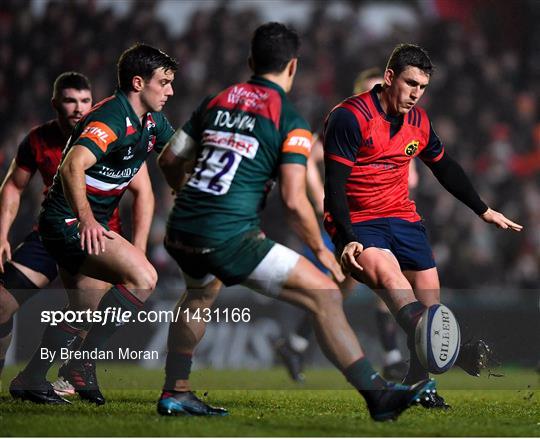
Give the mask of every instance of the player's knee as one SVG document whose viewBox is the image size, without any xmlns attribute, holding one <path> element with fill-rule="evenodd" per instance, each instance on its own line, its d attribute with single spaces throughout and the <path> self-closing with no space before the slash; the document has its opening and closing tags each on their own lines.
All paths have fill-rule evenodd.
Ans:
<svg viewBox="0 0 540 439">
<path fill-rule="evenodd" d="M 0 286 L 4 286 L 1 290 L 7 291 L 8 297 L 0 298 L 1 302 L 7 301 L 9 304 L 9 308 L 15 308 L 10 312 L 14 313 L 29 299 L 35 295 L 38 291 L 38 286 L 33 283 L 29 278 L 11 263 L 6 263 L 4 266 L 4 272 L 0 276 Z M 16 303 L 11 304 L 13 301 Z"/>
<path fill-rule="evenodd" d="M 410 288 L 410 286 L 405 278 L 400 271 L 390 270 L 385 270 L 377 273 L 376 278 L 376 284 L 384 288 L 389 290 L 398 289 L 405 289 Z"/>
<path fill-rule="evenodd" d="M 143 268 L 138 272 L 136 289 L 148 291 L 150 295 L 155 288 L 158 280 L 158 276 L 156 271 L 154 267 L 149 263 L 147 263 L 144 268 Z"/>
</svg>

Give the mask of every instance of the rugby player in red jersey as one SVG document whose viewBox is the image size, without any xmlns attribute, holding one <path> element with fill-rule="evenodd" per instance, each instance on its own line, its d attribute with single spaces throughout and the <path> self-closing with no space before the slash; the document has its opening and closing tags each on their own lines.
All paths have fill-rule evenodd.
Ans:
<svg viewBox="0 0 540 439">
<path fill-rule="evenodd" d="M 380 341 L 383 349 L 383 363 L 382 376 L 386 379 L 392 381 L 401 381 L 406 374 L 408 367 L 399 350 L 397 340 L 398 325 L 382 299 L 377 296 L 375 315 L 376 324 Z M 309 346 L 312 333 L 312 328 L 309 315 L 306 314 L 292 332 L 285 337 L 281 337 L 275 341 L 276 352 L 286 367 L 290 377 L 295 381 L 304 382 L 304 356 Z M 312 202 L 318 215 L 323 216 L 324 212 L 324 188 L 323 177 L 324 153 L 321 135 L 314 140 L 311 154 L 308 160 L 307 179 L 307 187 Z M 354 83 L 354 94 L 360 94 L 370 90 L 376 85 L 383 82 L 383 73 L 381 69 L 375 67 L 360 71 Z M 346 298 L 357 288 L 357 283 L 351 276 L 347 276 L 344 282 L 340 283 L 340 289 Z M 412 189 L 417 186 L 418 178 L 414 159 L 409 164 L 409 188 Z M 327 272 L 318 262 L 308 247 L 304 247 L 304 255 L 320 269 L 324 272 Z M 325 232 L 323 236 L 326 245 L 333 251 L 334 247 L 329 236 Z"/>
<path fill-rule="evenodd" d="M 90 83 L 84 75 L 76 72 L 65 72 L 58 76 L 53 85 L 52 105 L 57 114 L 56 118 L 32 129 L 22 141 L 0 188 L 0 281 L 3 286 L 0 291 L 0 374 L 11 338 L 13 323 L 13 316 L 23 304 L 54 280 L 58 274 L 56 262 L 45 249 L 39 237 L 38 232 L 35 228 L 15 250 L 12 255 L 8 235 L 18 211 L 22 194 L 37 171 L 43 180 L 45 195 L 51 185 L 62 156 L 62 152 L 73 129 L 85 113 L 89 111 L 92 105 L 92 96 Z M 129 189 L 133 195 L 133 241 L 135 246 L 145 250 L 153 213 L 154 198 L 147 169 L 145 167 L 130 184 Z M 108 288 L 108 284 L 89 278 L 77 294 L 77 290 L 69 291 L 70 309 L 95 309 L 102 295 Z M 49 326 L 44 333 L 43 345 L 49 346 L 53 340 L 59 347 L 76 346 L 73 340 L 84 328 L 76 328 L 66 324 L 55 326 Z M 108 225 L 111 230 L 121 234 L 121 221 L 117 208 Z"/>
<path fill-rule="evenodd" d="M 443 187 L 475 212 L 482 220 L 503 229 L 520 231 L 523 227 L 490 208 L 481 200 L 460 165 L 451 158 L 435 133 L 425 110 L 416 105 L 424 93 L 432 74 L 433 66 L 426 52 L 417 45 L 403 44 L 396 47 L 389 59 L 384 75 L 384 83 L 365 93 L 348 98 L 335 107 L 327 118 L 324 134 L 325 166 L 325 225 L 340 253 L 343 268 L 378 292 L 407 334 L 411 360 L 405 384 L 428 378 L 428 373 L 420 364 L 414 349 L 414 333 L 419 317 L 426 308 L 440 302 L 440 286 L 436 266 L 421 218 L 416 211 L 415 204 L 408 196 L 408 173 L 410 160 L 418 156 L 432 171 Z M 482 341 L 462 346 L 457 364 L 472 375 L 479 375 L 487 354 L 487 347 Z M 425 406 L 434 407 L 448 407 L 439 395 L 433 394 Z"/>
</svg>

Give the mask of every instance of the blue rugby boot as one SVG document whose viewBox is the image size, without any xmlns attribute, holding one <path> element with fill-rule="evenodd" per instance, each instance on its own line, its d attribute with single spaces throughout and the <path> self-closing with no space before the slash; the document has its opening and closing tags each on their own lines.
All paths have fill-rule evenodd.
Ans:
<svg viewBox="0 0 540 439">
<path fill-rule="evenodd" d="M 419 404 L 425 408 L 430 409 L 436 409 L 447 410 L 451 408 L 451 406 L 445 402 L 444 398 L 434 391 L 435 392 L 427 393 L 422 396 L 417 404 Z"/>
<path fill-rule="evenodd" d="M 436 384 L 434 380 L 423 380 L 411 386 L 401 384 L 389 383 L 384 389 L 371 391 L 369 396 L 365 396 L 367 405 L 371 416 L 375 421 L 387 421 L 397 419 L 400 414 L 407 409 L 414 403 L 420 403 L 422 399 L 431 394 L 436 392 Z"/>
<path fill-rule="evenodd" d="M 157 410 L 160 415 L 167 416 L 187 415 L 204 416 L 224 416 L 228 415 L 228 411 L 223 408 L 213 407 L 203 402 L 192 391 L 184 392 L 171 392 L 163 391 L 157 405 Z"/>
</svg>

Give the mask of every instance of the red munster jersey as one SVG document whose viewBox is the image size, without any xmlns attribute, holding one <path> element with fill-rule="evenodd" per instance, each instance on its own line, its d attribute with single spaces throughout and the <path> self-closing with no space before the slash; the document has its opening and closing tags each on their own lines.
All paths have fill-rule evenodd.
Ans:
<svg viewBox="0 0 540 439">
<path fill-rule="evenodd" d="M 15 159 L 17 166 L 25 170 L 33 175 L 38 170 L 45 186 L 44 193 L 46 194 L 53 181 L 54 176 L 61 161 L 63 150 L 68 140 L 64 135 L 57 120 L 52 120 L 32 129 L 19 145 Z M 121 223 L 118 209 L 116 209 L 108 224 L 110 229 L 120 234 L 121 232 Z"/>
<path fill-rule="evenodd" d="M 418 156 L 424 161 L 435 162 L 441 159 L 445 150 L 434 132 L 425 110 L 416 106 L 405 116 L 387 116 L 382 109 L 377 94 L 380 89 L 379 85 L 368 92 L 348 98 L 334 108 L 327 118 L 325 125 L 324 138 L 325 157 L 351 167 L 351 172 L 346 184 L 346 188 L 351 224 L 379 218 L 398 218 L 412 222 L 420 220 L 415 204 L 409 197 L 408 182 L 409 164 L 411 160 Z M 332 220 L 326 212 L 327 229 L 332 230 Z"/>
</svg>

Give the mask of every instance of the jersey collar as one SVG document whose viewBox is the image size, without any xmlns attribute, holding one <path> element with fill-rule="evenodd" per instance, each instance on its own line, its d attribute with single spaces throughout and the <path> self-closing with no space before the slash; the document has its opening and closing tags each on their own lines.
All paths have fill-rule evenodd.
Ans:
<svg viewBox="0 0 540 439">
<path fill-rule="evenodd" d="M 266 87 L 271 88 L 277 91 L 285 98 L 286 94 L 282 87 L 281 87 L 277 84 L 274 82 L 260 76 L 255 75 L 250 78 L 251 79 L 247 82 L 251 84 L 261 85 Z"/>
<path fill-rule="evenodd" d="M 403 115 L 397 115 L 393 116 L 385 113 L 380 103 L 378 95 L 382 90 L 382 84 L 377 84 L 370 90 L 370 95 L 375 106 L 380 115 L 387 121 L 391 123 L 401 123 L 403 120 Z"/>
<path fill-rule="evenodd" d="M 128 99 L 126 94 L 119 88 L 117 88 L 115 92 L 115 95 L 119 100 L 123 107 L 126 111 L 132 123 L 136 124 L 140 129 L 141 125 L 139 118 L 136 114 L 131 105 Z"/>
</svg>

